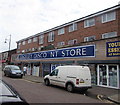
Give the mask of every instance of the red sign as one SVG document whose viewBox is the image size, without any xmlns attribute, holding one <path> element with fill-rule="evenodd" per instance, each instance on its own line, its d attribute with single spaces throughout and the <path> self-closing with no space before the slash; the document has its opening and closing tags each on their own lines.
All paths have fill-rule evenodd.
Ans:
<svg viewBox="0 0 120 105">
<path fill-rule="evenodd" d="M 0 63 L 5 63 L 7 61 L 5 60 L 0 60 Z"/>
</svg>

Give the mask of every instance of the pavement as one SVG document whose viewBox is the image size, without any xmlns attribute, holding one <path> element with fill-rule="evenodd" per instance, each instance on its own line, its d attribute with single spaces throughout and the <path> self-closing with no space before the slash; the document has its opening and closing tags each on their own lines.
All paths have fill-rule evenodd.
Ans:
<svg viewBox="0 0 120 105">
<path fill-rule="evenodd" d="M 108 103 L 113 102 L 117 104 L 120 104 L 120 89 L 114 89 L 103 87 L 97 86 L 95 85 L 94 84 L 90 90 L 89 88 L 86 94 L 87 96 L 91 96 L 98 99 L 102 101 L 104 100 L 105 102 L 107 99 L 107 102 L 110 102 Z M 24 79 L 31 82 L 40 83 L 44 83 L 44 81 L 43 77 L 39 77 L 30 75 L 26 75 L 22 78 Z"/>
</svg>

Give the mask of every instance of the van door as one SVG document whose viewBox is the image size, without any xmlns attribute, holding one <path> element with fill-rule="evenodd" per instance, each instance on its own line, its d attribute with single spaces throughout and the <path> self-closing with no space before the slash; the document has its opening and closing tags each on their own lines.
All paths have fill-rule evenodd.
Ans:
<svg viewBox="0 0 120 105">
<path fill-rule="evenodd" d="M 58 79 L 57 77 L 58 73 L 58 69 L 57 69 L 53 70 L 53 71 L 50 75 L 50 83 L 54 85 L 57 85 Z"/>
</svg>

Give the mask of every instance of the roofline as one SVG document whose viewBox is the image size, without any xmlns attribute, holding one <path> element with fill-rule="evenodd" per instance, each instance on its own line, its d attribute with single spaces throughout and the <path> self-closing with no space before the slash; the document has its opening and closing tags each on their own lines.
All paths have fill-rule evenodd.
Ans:
<svg viewBox="0 0 120 105">
<path fill-rule="evenodd" d="M 88 19 L 94 17 L 108 12 L 113 11 L 120 8 L 120 4 L 117 5 L 103 10 L 89 15 L 78 19 L 72 21 L 61 25 L 55 27 L 42 32 L 36 34 L 28 37 L 20 40 L 18 41 L 15 42 L 17 43 L 31 38 L 36 37 L 43 34 L 56 30 L 67 26 L 72 24 L 75 23 Z"/>
</svg>

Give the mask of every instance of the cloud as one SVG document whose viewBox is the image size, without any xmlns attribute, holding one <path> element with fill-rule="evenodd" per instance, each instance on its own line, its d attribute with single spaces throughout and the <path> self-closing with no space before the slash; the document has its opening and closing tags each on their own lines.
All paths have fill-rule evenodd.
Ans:
<svg viewBox="0 0 120 105">
<path fill-rule="evenodd" d="M 1 37 L 3 41 L 7 35 L 8 36 L 10 33 L 12 36 L 12 44 L 11 48 L 16 48 L 16 41 L 20 40 L 29 36 L 34 35 L 42 31 L 44 31 L 57 26 L 63 24 L 90 14 L 96 12 L 97 12 L 100 10 L 105 9 L 112 6 L 117 5 L 118 0 L 99 0 L 101 1 L 95 0 L 52 0 L 0 0 L 0 39 Z M 0 47 L 1 51 L 6 50 L 7 50 L 7 46 L 6 49 L 4 44 L 3 43 Z M 0 41 L 0 44 L 4 42 Z"/>
</svg>

